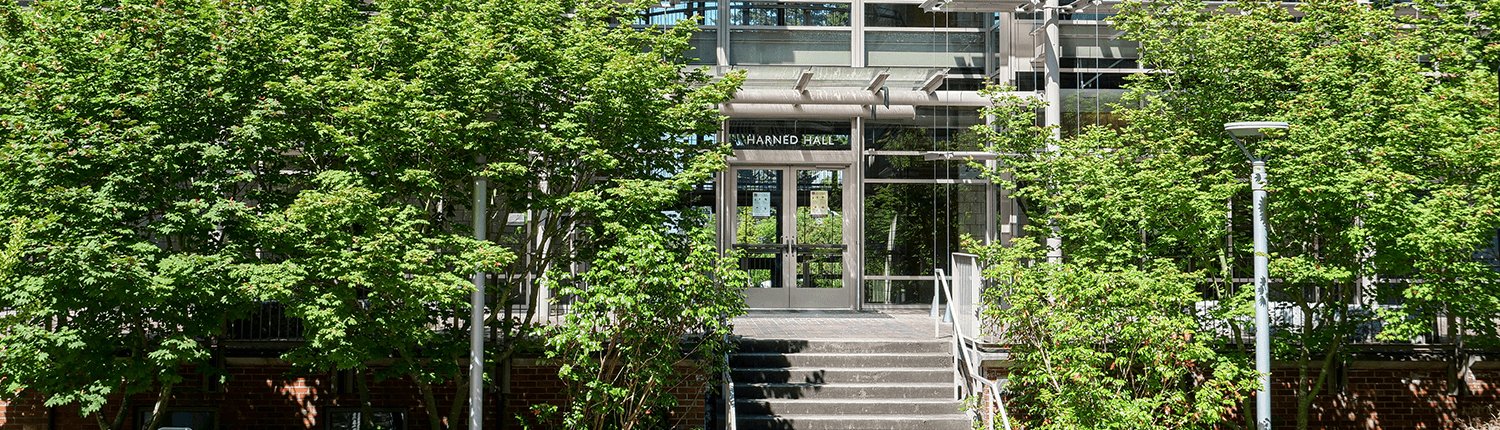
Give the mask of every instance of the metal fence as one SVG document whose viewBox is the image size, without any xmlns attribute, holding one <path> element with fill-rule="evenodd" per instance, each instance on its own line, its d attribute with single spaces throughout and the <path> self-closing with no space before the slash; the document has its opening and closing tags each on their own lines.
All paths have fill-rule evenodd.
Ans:
<svg viewBox="0 0 1500 430">
<path fill-rule="evenodd" d="M 303 341 L 303 324 L 301 320 L 287 315 L 283 304 L 275 301 L 265 301 L 260 303 L 258 308 L 245 318 L 230 321 L 226 328 L 226 340 L 251 341 Z"/>
</svg>

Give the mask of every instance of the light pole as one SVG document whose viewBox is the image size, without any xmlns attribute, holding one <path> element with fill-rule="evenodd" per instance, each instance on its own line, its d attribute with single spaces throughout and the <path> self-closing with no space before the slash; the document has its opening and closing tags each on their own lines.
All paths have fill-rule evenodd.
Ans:
<svg viewBox="0 0 1500 430">
<path fill-rule="evenodd" d="M 1267 225 L 1265 215 L 1265 185 L 1267 181 L 1265 161 L 1251 154 L 1245 147 L 1244 139 L 1265 138 L 1264 129 L 1288 129 L 1289 125 L 1284 122 L 1236 122 L 1224 124 L 1224 128 L 1230 135 L 1249 161 L 1252 168 L 1250 179 L 1253 203 L 1253 229 L 1255 326 L 1256 338 L 1256 368 L 1260 384 L 1257 394 L 1256 422 L 1259 430 L 1271 430 L 1270 393 L 1270 346 L 1268 288 L 1268 269 Z"/>
<path fill-rule="evenodd" d="M 469 377 L 469 409 L 468 430 L 478 430 L 482 429 L 483 400 L 484 327 L 485 272 L 482 267 L 476 269 L 473 280 L 474 289 L 471 293 Z M 487 210 L 488 190 L 486 177 L 477 175 L 474 179 L 473 201 L 473 225 L 475 238 L 481 241 L 487 240 Z M 484 168 L 484 158 L 480 156 L 477 160 L 481 170 Z"/>
</svg>

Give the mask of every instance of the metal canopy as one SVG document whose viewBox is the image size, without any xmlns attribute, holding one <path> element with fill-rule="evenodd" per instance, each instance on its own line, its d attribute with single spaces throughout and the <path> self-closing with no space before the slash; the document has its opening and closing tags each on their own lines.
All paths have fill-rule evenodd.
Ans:
<svg viewBox="0 0 1500 430">
<path fill-rule="evenodd" d="M 917 90 L 933 76 L 946 73 L 946 68 L 905 67 L 875 68 L 784 66 L 767 65 L 763 66 L 717 66 L 708 68 L 713 76 L 720 77 L 736 71 L 743 71 L 747 73 L 742 89 L 796 89 L 800 90 L 845 89 L 878 90 L 881 86 L 894 90 Z"/>
<path fill-rule="evenodd" d="M 1042 7 L 1044 2 L 1039 0 L 926 0 L 921 6 L 923 10 L 930 12 L 1033 12 Z M 1117 3 L 1121 0 L 1078 0 L 1074 1 L 1060 1 L 1062 13 L 1079 13 L 1092 6 L 1098 6 L 1105 2 Z"/>
<path fill-rule="evenodd" d="M 992 102 L 975 91 L 937 91 L 949 76 L 949 68 L 915 67 L 868 68 L 787 66 L 767 65 L 763 66 L 722 66 L 709 68 L 712 75 L 718 78 L 739 71 L 746 72 L 746 80 L 731 100 L 721 105 L 721 112 L 732 117 L 870 117 L 896 119 L 915 117 L 915 106 L 951 106 L 976 107 L 993 106 Z M 1016 92 L 1019 97 L 1035 97 L 1033 92 Z"/>
<path fill-rule="evenodd" d="M 927 0 L 920 5 L 922 9 L 931 12 L 1013 12 L 1019 7 L 1033 4 L 1028 0 Z"/>
</svg>

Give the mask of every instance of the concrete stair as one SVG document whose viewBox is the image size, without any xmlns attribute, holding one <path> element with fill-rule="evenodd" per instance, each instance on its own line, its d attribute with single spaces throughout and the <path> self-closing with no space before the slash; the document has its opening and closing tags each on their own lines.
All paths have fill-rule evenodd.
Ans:
<svg viewBox="0 0 1500 430">
<path fill-rule="evenodd" d="M 743 339 L 731 361 L 738 428 L 748 430 L 773 429 L 902 429 L 967 430 L 973 428 L 970 418 L 960 410 L 949 343 L 941 341 L 820 341 Z"/>
</svg>

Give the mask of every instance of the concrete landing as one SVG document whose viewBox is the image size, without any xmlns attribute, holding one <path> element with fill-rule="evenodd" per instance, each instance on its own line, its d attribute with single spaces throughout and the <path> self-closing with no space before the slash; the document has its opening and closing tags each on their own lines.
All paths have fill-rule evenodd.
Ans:
<svg viewBox="0 0 1500 430">
<path fill-rule="evenodd" d="M 950 335 L 951 326 L 943 323 L 939 332 L 942 336 L 935 336 L 933 322 L 927 310 L 839 311 L 754 311 L 734 319 L 735 334 L 750 339 L 844 340 L 928 340 L 947 339 Z"/>
</svg>

